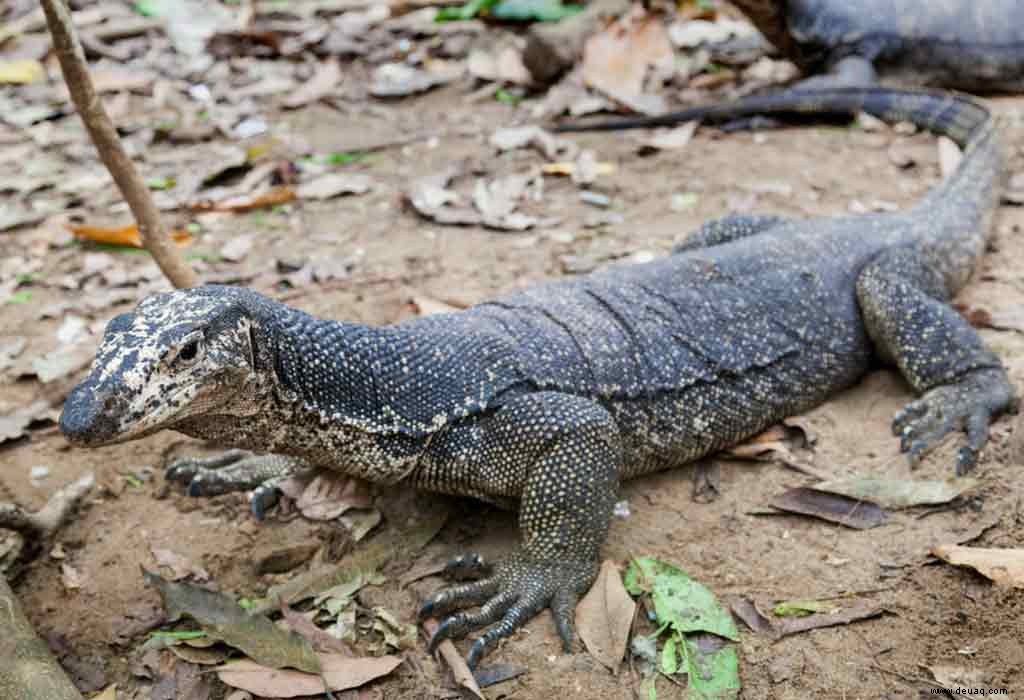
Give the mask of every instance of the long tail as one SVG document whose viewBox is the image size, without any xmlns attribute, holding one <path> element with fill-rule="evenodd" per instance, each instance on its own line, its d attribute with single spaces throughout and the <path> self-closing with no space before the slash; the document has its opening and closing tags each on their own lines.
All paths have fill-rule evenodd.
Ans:
<svg viewBox="0 0 1024 700">
<path fill-rule="evenodd" d="M 963 149 L 963 157 L 956 171 L 930 192 L 913 210 L 928 214 L 916 218 L 928 229 L 920 234 L 932 243 L 940 258 L 951 291 L 958 289 L 966 280 L 975 261 L 984 249 L 998 192 L 998 181 L 1002 173 L 1002 151 L 994 120 L 986 107 L 969 97 L 949 92 L 905 90 L 878 88 L 841 88 L 824 90 L 790 91 L 744 98 L 731 102 L 696 107 L 664 115 L 599 122 L 559 125 L 554 132 L 604 131 L 677 125 L 684 122 L 719 123 L 757 116 L 808 116 L 853 115 L 863 111 L 889 123 L 908 121 L 919 127 L 950 138 Z"/>
</svg>

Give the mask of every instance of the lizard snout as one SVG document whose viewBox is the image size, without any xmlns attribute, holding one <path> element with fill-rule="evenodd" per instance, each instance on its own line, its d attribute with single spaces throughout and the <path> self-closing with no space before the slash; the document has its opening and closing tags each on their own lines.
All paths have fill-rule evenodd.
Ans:
<svg viewBox="0 0 1024 700">
<path fill-rule="evenodd" d="M 90 445 L 101 444 L 111 440 L 117 435 L 119 427 L 115 418 L 120 401 L 108 392 L 97 388 L 92 383 L 87 381 L 74 389 L 65 402 L 59 423 L 60 430 L 72 445 Z"/>
</svg>

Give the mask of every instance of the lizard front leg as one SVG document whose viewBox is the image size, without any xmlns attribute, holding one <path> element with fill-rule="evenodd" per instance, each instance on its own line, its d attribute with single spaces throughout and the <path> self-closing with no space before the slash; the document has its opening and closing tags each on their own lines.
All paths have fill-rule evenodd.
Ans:
<svg viewBox="0 0 1024 700">
<path fill-rule="evenodd" d="M 467 660 L 472 668 L 499 642 L 547 607 L 553 611 L 556 628 L 567 652 L 573 647 L 575 602 L 591 586 L 598 570 L 600 548 L 605 541 L 618 488 L 623 453 L 617 428 L 609 413 L 597 403 L 583 398 L 548 392 L 523 396 L 482 421 L 477 429 L 454 432 L 438 449 L 431 478 L 465 486 L 448 490 L 469 495 L 481 488 L 497 499 L 518 498 L 521 545 L 495 567 L 494 574 L 483 580 L 442 589 L 425 601 L 420 617 L 439 616 L 473 605 L 481 605 L 478 612 L 457 612 L 444 619 L 430 643 L 431 651 L 444 639 L 458 637 L 493 624 L 473 645 Z M 475 561 L 475 555 L 465 555 L 460 561 Z"/>
<path fill-rule="evenodd" d="M 973 468 L 988 437 L 990 423 L 1001 413 L 1016 410 L 1018 399 L 999 358 L 988 348 L 975 330 L 948 303 L 949 293 L 939 272 L 929 267 L 922 252 L 909 248 L 898 248 L 883 253 L 861 271 L 857 284 L 857 296 L 866 327 L 881 357 L 894 363 L 920 397 L 897 414 L 893 422 L 893 432 L 901 438 L 901 448 L 915 464 L 952 430 L 964 430 L 968 440 L 960 451 L 956 469 L 959 476 Z"/>
<path fill-rule="evenodd" d="M 232 492 L 252 490 L 250 506 L 254 516 L 261 521 L 279 498 L 279 484 L 288 477 L 310 468 L 308 464 L 299 458 L 277 454 L 258 455 L 242 450 L 234 449 L 209 458 L 186 458 L 173 461 L 166 469 L 165 478 L 170 481 L 186 484 L 188 495 L 194 497 L 208 497 Z"/>
</svg>

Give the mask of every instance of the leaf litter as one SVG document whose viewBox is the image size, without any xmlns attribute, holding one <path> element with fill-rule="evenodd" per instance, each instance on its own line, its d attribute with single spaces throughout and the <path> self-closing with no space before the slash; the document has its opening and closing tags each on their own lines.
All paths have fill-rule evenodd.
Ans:
<svg viewBox="0 0 1024 700">
<path fill-rule="evenodd" d="M 739 632 L 729 612 L 723 608 L 711 591 L 671 564 L 651 558 L 639 558 L 632 561 L 625 575 L 625 589 L 634 596 L 647 595 L 653 605 L 654 619 L 658 627 L 646 643 L 640 642 L 641 651 L 646 647 L 649 667 L 645 684 L 650 695 L 654 695 L 655 671 L 670 676 L 684 671 L 688 678 L 688 697 L 694 700 L 724 700 L 737 697 L 741 689 L 738 654 L 733 643 L 739 640 Z M 657 640 L 665 632 L 670 633 L 659 656 L 654 656 Z"/>
</svg>

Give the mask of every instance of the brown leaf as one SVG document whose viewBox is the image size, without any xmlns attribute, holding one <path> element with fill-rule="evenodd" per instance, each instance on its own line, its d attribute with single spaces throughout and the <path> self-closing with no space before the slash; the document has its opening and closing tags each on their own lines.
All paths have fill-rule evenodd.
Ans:
<svg viewBox="0 0 1024 700">
<path fill-rule="evenodd" d="M 125 246 L 139 248 L 144 247 L 136 223 L 121 227 L 103 227 L 83 225 L 70 225 L 69 228 L 76 238 L 102 244 Z M 173 230 L 171 235 L 175 242 L 182 246 L 190 244 L 192 240 L 191 234 L 183 230 Z"/>
<path fill-rule="evenodd" d="M 382 519 L 382 515 L 379 509 L 373 508 L 368 509 L 361 509 L 351 510 L 339 518 L 340 522 L 349 532 L 354 542 L 359 542 L 380 523 Z"/>
<path fill-rule="evenodd" d="M 342 74 L 339 62 L 335 59 L 331 58 L 320 63 L 312 77 L 303 83 L 290 95 L 284 101 L 284 106 L 291 109 L 308 105 L 332 94 L 342 79 Z"/>
<path fill-rule="evenodd" d="M 590 37 L 584 46 L 582 65 L 582 75 L 586 84 L 637 111 L 644 113 L 662 113 L 666 107 L 664 97 L 644 92 L 648 74 L 653 71 L 665 76 L 674 71 L 674 51 L 662 20 L 647 14 L 645 10 L 637 6 L 601 32 Z"/>
<path fill-rule="evenodd" d="M 154 574 L 144 571 L 146 583 L 158 589 L 170 622 L 187 615 L 197 621 L 209 634 L 268 666 L 296 668 L 310 672 L 320 671 L 319 661 L 307 641 L 298 635 L 281 630 L 265 616 L 248 612 L 226 595 L 206 590 L 190 584 L 169 582 Z"/>
<path fill-rule="evenodd" d="M 322 671 L 322 677 L 297 671 L 268 668 L 248 659 L 227 664 L 217 669 L 219 680 L 230 686 L 248 691 L 256 695 L 272 698 L 287 698 L 322 694 L 327 690 L 339 691 L 358 687 L 372 680 L 389 674 L 402 663 L 402 658 L 391 656 L 354 658 L 337 654 L 317 654 Z"/>
<path fill-rule="evenodd" d="M 612 560 L 604 560 L 597 578 L 590 590 L 577 606 L 576 612 L 577 630 L 588 651 L 600 662 L 616 674 L 625 653 L 627 642 L 637 605 L 624 587 L 619 569 Z"/>
<path fill-rule="evenodd" d="M 971 567 L 998 585 L 1024 589 L 1024 549 L 1000 548 L 979 548 L 954 545 L 943 545 L 933 548 L 932 554 L 954 565 Z"/>
<path fill-rule="evenodd" d="M 189 559 L 169 549 L 151 547 L 151 551 L 158 565 L 172 570 L 172 580 L 176 581 L 192 576 L 198 581 L 204 581 L 209 579 L 209 573 L 200 567 L 195 566 Z"/>
<path fill-rule="evenodd" d="M 262 208 L 272 207 L 291 202 L 296 199 L 296 193 L 291 187 L 279 186 L 255 194 L 238 196 L 209 205 L 200 205 L 193 208 L 200 209 L 206 209 L 217 211 L 244 212 Z"/>
<path fill-rule="evenodd" d="M 287 604 L 280 602 L 280 609 L 287 625 L 295 632 L 307 639 L 316 651 L 329 654 L 334 653 L 350 657 L 352 653 L 349 647 L 341 640 L 333 636 L 326 631 L 318 627 L 313 621 L 302 614 L 292 610 Z"/>
<path fill-rule="evenodd" d="M 447 665 L 452 673 L 453 679 L 458 687 L 473 697 L 479 700 L 485 700 L 481 690 L 472 672 L 459 652 L 450 639 L 445 639 L 438 646 L 435 656 L 439 656 Z M 435 618 L 428 618 L 422 621 L 423 627 L 427 634 L 428 638 L 432 638 L 437 631 L 439 624 Z"/>
<path fill-rule="evenodd" d="M 873 602 L 865 601 L 841 608 L 837 612 L 814 614 L 802 617 L 788 617 L 777 620 L 774 623 L 780 637 L 826 627 L 842 625 L 878 616 L 885 612 L 885 608 Z"/>
<path fill-rule="evenodd" d="M 372 497 L 368 483 L 358 479 L 353 479 L 339 473 L 325 473 L 317 475 L 305 488 L 296 501 L 296 507 L 307 519 L 321 521 L 333 520 L 352 508 L 369 508 L 372 504 Z"/>
<path fill-rule="evenodd" d="M 453 313 L 461 309 L 446 302 L 420 295 L 415 295 L 409 301 L 415 311 L 421 316 L 427 316 L 436 314 Z"/>
<path fill-rule="evenodd" d="M 372 189 L 373 183 L 371 178 L 362 174 L 328 173 L 308 182 L 299 185 L 295 192 L 300 199 L 313 199 L 320 200 L 332 198 L 344 194 L 364 194 Z"/>
<path fill-rule="evenodd" d="M 811 488 L 795 488 L 787 491 L 770 502 L 772 506 L 783 511 L 816 517 L 831 522 L 841 524 L 854 529 L 868 529 L 883 524 L 888 518 L 887 513 L 876 505 L 834 494 L 822 492 Z"/>
<path fill-rule="evenodd" d="M 772 637 L 776 636 L 777 632 L 770 618 L 761 611 L 757 606 L 755 602 L 745 598 L 736 598 L 730 602 L 730 608 L 734 616 L 739 618 L 742 621 L 753 631 L 759 634 Z"/>
</svg>

